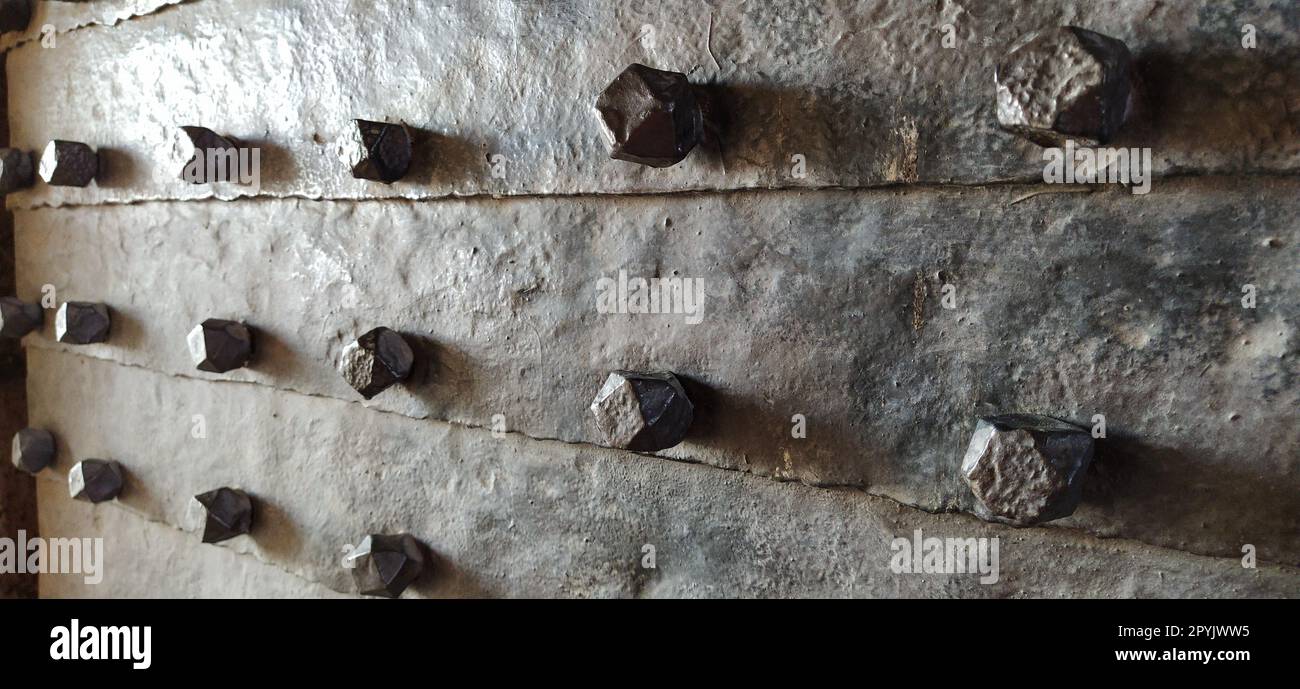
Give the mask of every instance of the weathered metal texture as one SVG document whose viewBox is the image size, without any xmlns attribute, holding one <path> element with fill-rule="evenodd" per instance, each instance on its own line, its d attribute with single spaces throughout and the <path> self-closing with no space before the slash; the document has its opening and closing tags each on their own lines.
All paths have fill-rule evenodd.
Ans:
<svg viewBox="0 0 1300 689">
<path fill-rule="evenodd" d="M 69 470 L 67 482 L 69 495 L 75 499 L 95 503 L 107 502 L 118 497 L 124 486 L 124 477 L 121 466 L 118 462 L 110 460 L 86 459 L 77 463 Z"/>
<path fill-rule="evenodd" d="M 1094 454 L 1094 443 L 1089 430 L 1042 415 L 1005 414 L 981 418 L 977 424 L 961 466 L 962 474 L 979 502 L 976 511 L 981 517 L 1027 527 L 1073 514 L 1081 499 L 1085 474 Z"/>
<path fill-rule="evenodd" d="M 1043 146 L 1064 146 L 1068 140 L 1087 147 L 1108 143 L 1137 108 L 1138 93 L 1131 54 L 1123 42 L 1079 27 L 1061 27 L 1033 33 L 1023 38 L 998 64 L 996 74 L 996 116 L 1002 128 Z"/>
<path fill-rule="evenodd" d="M 187 343 L 193 363 L 198 370 L 216 373 L 225 373 L 247 365 L 253 354 L 253 338 L 250 329 L 241 322 L 222 319 L 209 318 L 193 328 L 187 338 Z"/>
<path fill-rule="evenodd" d="M 400 180 L 409 170 L 413 155 L 413 143 L 411 131 L 404 125 L 357 119 L 355 123 L 353 138 L 347 151 L 347 160 L 354 178 L 390 183 Z"/>
<path fill-rule="evenodd" d="M 95 149 L 84 143 L 73 141 L 54 140 L 49 142 L 43 150 L 39 163 L 39 175 L 48 186 L 71 187 L 85 187 L 95 180 L 99 173 L 100 161 Z"/>
<path fill-rule="evenodd" d="M 56 313 L 55 326 L 55 337 L 58 342 L 73 345 L 85 345 L 102 343 L 108 340 L 111 328 L 111 317 L 107 306 L 101 303 L 74 301 L 63 302 Z"/>
<path fill-rule="evenodd" d="M 1151 116 L 1126 128 L 1114 144 L 1150 146 L 1158 172 L 1278 173 L 1300 171 L 1300 6 L 1288 0 L 1246 0 L 1227 7 L 1219 0 L 1120 0 L 1104 3 L 983 3 L 977 11 L 959 3 L 918 4 L 913 0 L 841 3 L 614 3 L 604 1 L 428 3 L 378 1 L 341 6 L 332 0 L 236 0 L 190 3 L 111 28 L 90 27 L 52 51 L 24 44 L 8 57 L 12 101 L 25 104 L 12 115 L 12 145 L 36 150 L 55 136 L 97 142 L 108 162 L 107 178 L 90 190 L 35 188 L 9 196 L 11 206 L 261 194 L 314 198 L 433 197 L 474 194 L 568 194 L 1042 179 L 1041 149 L 997 129 L 992 80 L 996 64 L 1018 38 L 1032 31 L 1071 23 L 1125 41 L 1151 91 Z M 669 169 L 610 163 L 594 101 L 613 77 L 633 62 L 684 72 L 697 84 L 714 84 L 731 120 L 719 147 L 704 147 Z M 264 145 L 260 188 L 188 186 L 174 177 L 186 154 L 172 138 L 178 114 L 225 132 L 257 136 Z M 406 178 L 387 187 L 354 178 L 339 160 L 358 115 L 411 125 L 417 136 L 417 159 Z M 1257 48 L 1241 47 L 1244 23 L 1257 29 Z M 133 108 L 108 107 L 130 95 Z"/>
<path fill-rule="evenodd" d="M 409 377 L 415 363 L 414 351 L 401 334 L 385 327 L 379 327 L 366 332 L 344 348 L 339 358 L 339 371 L 344 380 L 366 399 L 370 399 L 387 389 Z"/>
<path fill-rule="evenodd" d="M 92 2 L 57 2 L 34 0 L 23 0 L 29 5 L 31 17 L 24 30 L 3 33 L 0 37 L 0 50 L 7 51 L 15 46 L 29 41 L 39 44 L 43 39 L 48 43 L 54 37 L 51 47 L 57 47 L 67 32 L 91 25 L 112 25 L 132 17 L 148 14 L 179 2 L 183 0 L 96 0 Z"/>
<path fill-rule="evenodd" d="M 32 158 L 29 152 L 12 148 L 0 148 L 0 194 L 7 194 L 16 190 L 31 187 L 33 180 L 33 171 Z"/>
<path fill-rule="evenodd" d="M 226 135 L 219 134 L 206 127 L 188 125 L 179 127 L 190 143 L 191 154 L 179 176 L 185 182 L 193 184 L 208 184 L 239 181 L 240 176 L 240 167 L 238 155 L 250 148 L 237 139 Z"/>
<path fill-rule="evenodd" d="M 678 380 L 672 373 L 641 373 L 626 371 L 615 371 L 608 376 L 590 406 L 595 422 L 606 442 L 614 447 L 636 451 L 653 452 L 673 447 L 685 438 L 693 421 L 694 409 L 692 403 Z"/>
<path fill-rule="evenodd" d="M 56 458 L 56 446 L 54 437 L 49 431 L 37 428 L 25 428 L 18 431 L 13 438 L 11 452 L 11 457 L 13 466 L 29 474 L 35 474 L 53 464 Z"/>
<path fill-rule="evenodd" d="M 347 554 L 342 563 L 351 573 L 358 591 L 361 595 L 397 598 L 424 573 L 426 560 L 424 548 L 411 534 L 371 534 L 364 537 L 359 544 Z"/>
<path fill-rule="evenodd" d="M 102 565 L 103 580 L 93 586 L 86 586 L 84 576 L 48 575 L 40 579 L 39 594 L 46 598 L 173 598 L 194 599 L 305 598 L 342 598 L 346 595 L 294 575 L 273 562 L 266 562 L 223 547 L 196 547 L 191 535 L 172 525 L 144 519 L 126 510 L 98 507 L 71 500 L 55 481 L 37 481 L 43 511 L 41 524 L 45 533 L 104 538 Z M 165 566 L 140 566 L 141 563 L 165 563 Z"/>
<path fill-rule="evenodd" d="M 215 543 L 251 533 L 254 513 L 252 500 L 246 492 L 228 487 L 223 487 L 194 496 L 193 500 L 202 509 L 202 543 Z"/>
<path fill-rule="evenodd" d="M 44 316 L 43 310 L 39 304 L 24 301 L 15 297 L 0 297 L 0 336 L 10 338 L 20 338 L 37 329 L 43 324 Z"/>
<path fill-rule="evenodd" d="M 624 70 L 602 91 L 595 104 L 610 146 L 612 158 L 654 167 L 669 167 L 682 161 L 702 140 L 704 132 L 703 112 L 695 91 L 685 74 L 634 64 Z"/>
<path fill-rule="evenodd" d="M 193 366 L 174 337 L 217 308 L 259 314 L 267 340 L 256 370 L 234 370 L 228 377 L 347 401 L 357 396 L 332 368 L 345 344 L 378 321 L 408 335 L 423 361 L 408 382 L 367 403 L 382 410 L 488 428 L 499 413 L 510 431 L 539 438 L 602 443 L 587 408 L 610 369 L 675 370 L 697 407 L 692 437 L 661 454 L 810 484 L 858 486 L 928 510 L 972 510 L 975 502 L 958 471 L 977 416 L 1011 409 L 1049 414 L 1086 426 L 1100 412 L 1109 423 L 1074 516 L 1051 523 L 1205 553 L 1239 557 L 1242 543 L 1256 544 L 1263 560 L 1300 562 L 1300 509 L 1293 488 L 1299 475 L 1296 364 L 1296 261 L 1300 183 L 1284 180 L 1185 180 L 1158 182 L 1147 196 L 1112 192 L 1026 195 L 1023 189 L 733 194 L 609 199 L 488 199 L 427 204 L 363 204 L 281 201 L 252 204 L 155 204 L 18 212 L 19 294 L 35 293 L 48 281 L 71 293 L 100 295 L 123 310 L 114 345 L 77 352 L 184 376 Z M 699 326 L 680 315 L 601 314 L 596 308 L 600 282 L 620 272 L 702 279 L 705 297 Z M 792 438 L 793 415 L 806 415 L 807 438 Z M 1246 283 L 1258 289 L 1258 308 L 1241 305 Z M 29 349 L 59 346 L 29 337 Z M 942 306 L 950 284 L 955 309 Z"/>
<path fill-rule="evenodd" d="M 591 446 L 539 440 L 388 414 L 360 413 L 352 403 L 249 385 L 218 385 L 59 352 L 36 350 L 31 353 L 32 422 L 55 430 L 71 452 L 129 455 L 135 491 L 123 495 L 123 508 L 72 505 L 50 471 L 38 480 L 42 526 L 51 532 L 105 537 L 105 583 L 82 589 L 78 595 L 141 591 L 137 581 L 158 581 L 161 568 L 131 566 L 147 553 L 157 557 L 153 541 L 135 535 L 182 519 L 191 486 L 215 481 L 244 486 L 269 500 L 259 516 L 258 539 L 233 539 L 220 548 L 178 549 L 162 534 L 157 543 L 176 554 L 157 593 L 221 596 L 259 584 L 238 575 L 265 562 L 340 592 L 354 592 L 350 571 L 340 566 L 344 548 L 357 546 L 358 528 L 411 533 L 436 552 L 433 574 L 410 587 L 406 596 L 925 596 L 930 597 L 1113 596 L 1288 597 L 1300 596 L 1300 569 L 1266 564 L 1247 570 L 1236 557 L 1209 558 L 1121 539 L 1095 539 L 1072 529 L 1014 529 L 963 515 L 929 514 L 854 490 L 826 490 Z M 912 539 L 917 528 L 927 537 L 1000 538 L 999 580 L 984 586 L 977 575 L 897 575 L 890 568 L 894 538 Z M 85 390 L 113 390 L 139 404 L 67 406 L 66 400 Z M 244 553 L 228 568 L 229 588 L 214 585 L 209 554 L 201 550 Z M 207 415 L 207 439 L 195 439 L 188 431 L 192 412 Z M 275 588 L 263 595 L 321 595 L 310 583 L 296 589 Z M 44 583 L 66 591 L 68 577 L 50 577 Z M 134 433 L 102 433 L 109 426 L 130 427 Z M 645 566 L 648 545 L 654 547 L 654 569 Z M 279 579 L 261 572 L 268 588 Z"/>
</svg>

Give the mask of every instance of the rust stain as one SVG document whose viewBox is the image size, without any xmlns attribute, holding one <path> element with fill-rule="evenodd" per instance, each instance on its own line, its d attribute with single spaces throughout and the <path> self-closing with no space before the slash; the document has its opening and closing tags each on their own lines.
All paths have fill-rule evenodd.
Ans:
<svg viewBox="0 0 1300 689">
<path fill-rule="evenodd" d="M 919 333 L 924 326 L 924 305 L 925 301 L 928 296 L 928 283 L 924 276 L 923 271 L 917 270 L 913 288 L 912 311 L 912 326 L 915 332 Z"/>
</svg>

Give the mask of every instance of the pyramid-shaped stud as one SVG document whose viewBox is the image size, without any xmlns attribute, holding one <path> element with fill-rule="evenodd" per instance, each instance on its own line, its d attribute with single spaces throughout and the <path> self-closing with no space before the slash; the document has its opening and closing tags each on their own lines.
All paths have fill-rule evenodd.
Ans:
<svg viewBox="0 0 1300 689">
<path fill-rule="evenodd" d="M 669 448 L 681 442 L 688 433 L 694 417 L 694 407 L 676 376 L 670 372 L 642 373 L 627 371 L 615 371 L 609 374 L 590 407 L 597 426 L 611 447 L 642 452 L 651 452 Z"/>
<path fill-rule="evenodd" d="M 611 153 L 612 158 L 654 167 L 668 167 L 682 161 L 702 139 L 705 132 L 703 111 L 696 91 L 683 73 L 655 69 L 641 64 L 632 64 L 616 77 L 597 98 L 596 106 Z"/>
<path fill-rule="evenodd" d="M 111 325 L 111 319 L 107 306 L 100 303 L 70 301 L 64 303 L 56 313 L 55 332 L 57 341 L 68 344 L 81 345 L 105 342 L 109 336 Z"/>
<path fill-rule="evenodd" d="M 69 473 L 68 479 L 70 495 L 75 499 L 96 503 L 108 501 L 118 497 L 124 487 L 124 478 L 121 466 L 117 461 L 94 459 L 86 459 L 76 464 Z"/>
<path fill-rule="evenodd" d="M 54 462 L 56 455 L 56 447 L 53 435 L 48 430 L 33 428 L 25 428 L 18 431 L 13 438 L 12 449 L 12 461 L 14 466 L 25 473 L 35 474 L 49 466 Z"/>
<path fill-rule="evenodd" d="M 398 534 L 394 535 L 372 534 L 365 537 L 344 559 L 344 566 L 350 569 L 358 590 L 363 595 L 396 598 L 423 573 L 425 562 L 424 548 L 411 534 Z"/>
<path fill-rule="evenodd" d="M 222 373 L 243 367 L 249 362 L 253 353 L 253 339 L 251 331 L 245 324 L 235 321 L 210 318 L 198 325 L 188 334 L 187 342 L 192 358 L 198 370 L 216 373 Z"/>
<path fill-rule="evenodd" d="M 251 533 L 253 521 L 253 506 L 251 498 L 244 491 L 227 487 L 226 486 L 194 496 L 194 500 L 202 507 L 204 514 L 202 543 L 215 543 L 246 534 Z"/>
<path fill-rule="evenodd" d="M 413 158 L 411 132 L 405 125 L 357 119 L 346 148 L 347 158 L 354 178 L 390 183 L 400 180 L 407 172 Z"/>
<path fill-rule="evenodd" d="M 39 162 L 39 175 L 50 186 L 64 186 L 85 187 L 98 175 L 99 160 L 97 152 L 88 145 L 78 142 L 55 140 L 46 145 Z"/>
<path fill-rule="evenodd" d="M 43 311 L 39 304 L 25 302 L 15 297 L 0 297 L 0 336 L 12 338 L 20 338 L 31 332 L 43 324 Z"/>
<path fill-rule="evenodd" d="M 370 399 L 410 375 L 414 362 L 414 353 L 402 335 L 388 328 L 378 327 L 364 334 L 344 349 L 340 358 L 339 371 L 345 380 L 366 399 Z"/>
</svg>

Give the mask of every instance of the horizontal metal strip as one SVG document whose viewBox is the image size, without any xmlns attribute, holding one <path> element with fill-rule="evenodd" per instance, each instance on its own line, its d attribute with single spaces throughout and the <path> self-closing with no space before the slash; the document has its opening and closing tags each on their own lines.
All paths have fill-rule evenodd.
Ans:
<svg viewBox="0 0 1300 689">
<path fill-rule="evenodd" d="M 74 531 L 42 531 L 46 537 L 105 536 L 108 591 L 146 562 L 167 557 L 167 595 L 214 595 L 223 589 L 211 579 L 231 576 L 231 565 L 171 542 L 144 547 L 125 541 L 116 505 L 69 505 L 58 482 L 76 458 L 109 457 L 123 462 L 128 478 L 121 506 L 172 525 L 186 524 L 189 496 L 227 484 L 255 495 L 257 519 L 252 535 L 207 547 L 191 534 L 193 548 L 232 548 L 344 592 L 353 590 L 340 561 L 345 547 L 369 532 L 410 531 L 436 552 L 434 573 L 415 587 L 411 595 L 434 596 L 1047 596 L 1287 596 L 1296 593 L 1297 570 L 1272 566 L 1244 570 L 1236 558 L 1213 559 L 1121 541 L 1093 539 L 1066 529 L 1015 530 L 956 515 L 930 515 L 852 491 L 827 491 L 583 446 L 529 440 L 384 414 L 357 414 L 338 400 L 280 393 L 262 386 L 212 384 L 40 349 L 31 354 L 31 423 L 54 430 L 61 445 L 59 463 L 41 479 L 42 524 Z M 997 582 L 981 585 L 980 574 L 898 574 L 896 540 L 922 538 L 998 538 Z M 96 400 L 93 390 L 113 391 Z"/>
<path fill-rule="evenodd" d="M 36 300 L 51 285 L 58 299 L 107 302 L 115 318 L 110 341 L 79 351 L 167 373 L 245 381 L 361 403 L 335 370 L 343 346 L 381 324 L 407 334 L 420 359 L 412 380 L 364 404 L 399 414 L 574 442 L 603 443 L 587 408 L 610 369 L 673 370 L 683 377 L 698 409 L 692 435 L 662 455 L 816 485 L 860 487 L 927 510 L 970 510 L 974 503 L 957 470 L 977 414 L 1038 411 L 1088 426 L 1102 413 L 1108 427 L 1081 509 L 1063 524 L 1203 553 L 1230 555 L 1252 542 L 1266 559 L 1300 563 L 1300 510 L 1294 495 L 1300 430 L 1287 420 L 1297 404 L 1295 349 L 1297 307 L 1283 295 L 1295 293 L 1297 182 L 1273 180 L 1211 189 L 1185 182 L 1160 185 L 1147 197 L 1116 193 L 1039 195 L 1025 201 L 1015 190 L 780 193 L 734 196 L 460 202 L 434 205 L 271 202 L 252 204 L 160 204 L 27 211 L 16 214 L 19 295 Z M 256 331 L 252 367 L 217 376 L 196 371 L 186 346 L 186 333 L 206 317 L 246 320 Z M 697 302 L 667 297 L 653 313 L 638 313 L 637 279 L 689 279 Z M 28 348 L 53 348 L 52 315 Z"/>
<path fill-rule="evenodd" d="M 908 0 L 840 4 L 807 3 L 797 12 L 782 4 L 728 3 L 716 6 L 692 0 L 649 3 L 484 1 L 471 3 L 375 2 L 341 4 L 333 0 L 232 0 L 186 4 L 117 26 L 86 29 L 45 50 L 35 41 L 12 51 L 8 64 L 13 145 L 37 151 L 51 139 L 79 140 L 98 148 L 106 170 L 90 188 L 38 186 L 9 196 L 11 207 L 262 195 L 313 198 L 439 198 L 458 195 L 624 193 L 752 188 L 870 187 L 893 184 L 1044 179 L 1043 151 L 995 127 L 992 80 L 996 62 L 1022 34 L 1068 21 L 1125 40 L 1136 57 L 1147 88 L 1144 113 L 1113 145 L 1149 148 L 1154 174 L 1293 174 L 1299 169 L 1300 65 L 1294 6 L 1255 0 L 1226 9 L 1216 0 L 1194 0 L 1152 8 L 1149 2 L 992 4 L 973 14 L 956 5 L 924 5 Z M 675 167 L 655 169 L 610 159 L 593 106 L 598 93 L 628 64 L 638 62 L 688 73 L 697 84 L 709 84 L 730 120 L 719 145 L 703 146 Z M 356 118 L 406 123 L 417 130 L 416 162 L 407 177 L 391 186 L 353 179 L 340 153 Z M 188 156 L 181 125 L 201 125 L 261 147 L 256 184 L 192 185 L 179 178 Z M 1258 34 L 1254 50 L 1241 46 L 1246 23 Z"/>
</svg>

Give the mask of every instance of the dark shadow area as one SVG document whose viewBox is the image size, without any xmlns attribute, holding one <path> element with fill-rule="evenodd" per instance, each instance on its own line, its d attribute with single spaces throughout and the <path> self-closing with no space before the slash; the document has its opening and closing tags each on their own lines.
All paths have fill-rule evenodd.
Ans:
<svg viewBox="0 0 1300 689">
<path fill-rule="evenodd" d="M 857 174 L 879 170 L 892 152 L 891 141 L 882 137 L 880 123 L 886 116 L 886 105 L 866 97 L 867 84 L 839 88 L 810 86 L 806 89 L 760 85 L 711 84 L 698 87 L 708 100 L 705 140 L 692 155 L 698 155 L 719 172 L 758 169 L 760 177 L 792 184 L 801 182 L 792 173 L 794 154 L 803 155 L 808 169 L 826 166 L 822 156 L 833 154 L 836 159 L 835 170 L 842 174 Z"/>
<path fill-rule="evenodd" d="M 253 344 L 253 354 L 245 368 L 252 372 L 278 377 L 289 380 L 296 379 L 303 366 L 302 360 L 290 346 L 272 331 L 246 323 L 252 336 Z"/>
<path fill-rule="evenodd" d="M 1223 157 L 1226 163 L 1249 169 L 1266 165 L 1273 154 L 1279 161 L 1293 157 L 1300 147 L 1300 112 L 1291 112 L 1290 105 L 1300 92 L 1300 51 L 1270 53 L 1263 49 L 1205 51 L 1184 54 L 1153 50 L 1136 56 L 1135 63 L 1142 89 L 1137 110 L 1111 146 L 1152 146 L 1156 161 L 1176 150 L 1188 154 L 1206 153 Z"/>
<path fill-rule="evenodd" d="M 21 339 L 0 338 L 0 440 L 6 450 L 14 434 L 27 425 L 26 362 Z M 7 452 L 0 464 L 0 537 L 14 538 L 21 529 L 30 537 L 38 536 L 35 478 L 14 468 Z M 16 295 L 16 262 L 13 214 L 0 203 L 0 296 Z M 0 598 L 32 598 L 36 596 L 38 577 L 34 574 L 7 573 L 0 577 Z M 0 143 L 8 146 L 9 138 L 6 55 L 0 55 Z M 36 173 L 37 158 L 32 157 L 33 177 Z M 41 328 L 30 335 L 39 338 Z M 50 321 L 50 314 L 45 314 L 45 320 Z M 60 445 L 56 437 L 56 452 Z"/>
<path fill-rule="evenodd" d="M 269 555 L 277 561 L 291 561 L 299 556 L 303 548 L 302 536 L 295 521 L 271 499 L 259 493 L 243 488 L 249 495 L 253 503 L 253 528 L 248 536 L 254 540 L 260 550 Z"/>
<path fill-rule="evenodd" d="M 1232 461 L 1194 461 L 1184 453 L 1146 441 L 1134 435 L 1110 427 L 1107 438 L 1098 439 L 1083 491 L 1083 506 L 1093 513 L 1089 525 L 1104 534 L 1118 525 L 1143 541 L 1166 543 L 1176 534 L 1184 535 L 1179 548 L 1224 557 L 1240 557 L 1242 553 L 1234 548 L 1209 547 L 1208 543 L 1224 542 L 1255 545 L 1260 559 L 1300 566 L 1300 497 L 1294 484 L 1262 481 L 1259 472 L 1232 465 Z M 1208 545 L 1199 544 L 1198 532 L 1203 533 Z"/>
<path fill-rule="evenodd" d="M 437 552 L 421 541 L 420 545 L 425 557 L 425 565 L 421 574 L 409 587 L 426 598 L 484 598 L 491 595 L 471 573 L 457 566 L 455 562 Z"/>
<path fill-rule="evenodd" d="M 441 133 L 408 125 L 412 136 L 413 155 L 411 165 L 405 177 L 394 184 L 410 184 L 437 187 L 460 187 L 470 178 L 485 176 L 491 168 L 483 149 L 466 140 Z"/>
<path fill-rule="evenodd" d="M 290 150 L 269 140 L 255 140 L 240 138 L 239 143 L 244 147 L 257 150 L 257 188 L 262 188 L 279 183 L 290 183 L 297 177 L 299 169 Z M 232 190 L 253 193 L 254 188 L 252 184 L 240 184 L 237 175 L 233 181 L 219 183 L 226 185 Z"/>
<path fill-rule="evenodd" d="M 135 178 L 137 171 L 137 165 L 131 156 L 123 150 L 106 147 L 97 148 L 98 170 L 94 184 L 100 187 L 108 189 L 117 188 L 126 188 L 139 181 Z M 39 155 L 33 161 L 35 165 L 39 165 Z"/>
</svg>

